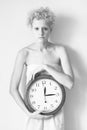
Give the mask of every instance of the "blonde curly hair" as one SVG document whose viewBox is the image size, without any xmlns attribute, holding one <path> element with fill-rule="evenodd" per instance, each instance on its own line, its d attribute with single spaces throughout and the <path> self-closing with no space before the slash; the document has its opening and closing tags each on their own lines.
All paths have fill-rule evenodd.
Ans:
<svg viewBox="0 0 87 130">
<path fill-rule="evenodd" d="M 51 29 L 55 22 L 55 17 L 53 12 L 47 7 L 45 8 L 42 7 L 38 9 L 32 11 L 28 18 L 28 25 L 31 25 L 31 27 L 34 19 L 40 20 L 44 19 L 42 20 L 45 20 L 48 24 Z"/>
</svg>

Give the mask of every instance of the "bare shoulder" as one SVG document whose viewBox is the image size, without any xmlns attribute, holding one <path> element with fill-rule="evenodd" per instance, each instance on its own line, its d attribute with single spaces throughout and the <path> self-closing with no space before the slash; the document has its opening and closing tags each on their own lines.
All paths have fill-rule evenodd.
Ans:
<svg viewBox="0 0 87 130">
<path fill-rule="evenodd" d="M 29 53 L 29 47 L 27 46 L 23 48 L 21 48 L 18 52 L 18 54 L 24 57 L 28 55 Z"/>
<path fill-rule="evenodd" d="M 50 47 L 51 49 L 52 47 L 52 49 L 55 53 L 57 55 L 65 55 L 67 53 L 65 47 L 62 45 L 54 43 L 52 43 Z"/>
<path fill-rule="evenodd" d="M 29 52 L 31 50 L 35 50 L 36 48 L 35 43 L 32 43 L 28 45 L 25 49 L 27 49 Z"/>
<path fill-rule="evenodd" d="M 62 55 L 62 56 L 67 54 L 66 49 L 64 46 L 63 46 L 56 47 L 56 50 L 59 51 L 59 54 Z"/>
<path fill-rule="evenodd" d="M 59 52 L 63 51 L 66 51 L 65 47 L 62 45 L 58 44 L 54 44 L 54 47 L 55 51 L 61 51 Z"/>
<path fill-rule="evenodd" d="M 17 58 L 16 58 L 18 61 L 25 62 L 27 57 L 29 53 L 28 49 L 26 48 L 28 47 L 23 47 L 25 48 L 22 48 L 18 51 L 17 56 Z"/>
</svg>

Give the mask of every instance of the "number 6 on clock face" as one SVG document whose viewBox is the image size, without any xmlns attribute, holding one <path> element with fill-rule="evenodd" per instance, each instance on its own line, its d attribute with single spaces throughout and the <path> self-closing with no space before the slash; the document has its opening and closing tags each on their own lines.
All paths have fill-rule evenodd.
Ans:
<svg viewBox="0 0 87 130">
<path fill-rule="evenodd" d="M 27 89 L 25 97 L 25 102 L 29 111 L 31 112 L 35 112 L 33 111 L 38 110 L 42 111 L 41 114 L 45 115 L 56 114 L 62 107 L 65 101 L 65 97 L 66 95 L 64 87 L 58 83 L 55 79 L 50 76 L 46 75 L 42 75 L 44 76 L 41 76 L 32 81 L 27 87 Z"/>
</svg>

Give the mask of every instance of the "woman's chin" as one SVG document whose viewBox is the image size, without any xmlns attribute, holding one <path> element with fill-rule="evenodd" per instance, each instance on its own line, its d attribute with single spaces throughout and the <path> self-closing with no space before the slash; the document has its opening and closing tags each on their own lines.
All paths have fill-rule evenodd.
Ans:
<svg viewBox="0 0 87 130">
<path fill-rule="evenodd" d="M 41 37 L 37 39 L 39 40 L 37 41 L 45 41 L 45 39 Z"/>
</svg>

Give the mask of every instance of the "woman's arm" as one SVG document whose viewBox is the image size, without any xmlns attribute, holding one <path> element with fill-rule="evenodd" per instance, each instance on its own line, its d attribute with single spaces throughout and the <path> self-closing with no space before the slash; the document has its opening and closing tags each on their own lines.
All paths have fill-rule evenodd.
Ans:
<svg viewBox="0 0 87 130">
<path fill-rule="evenodd" d="M 45 116 L 38 114 L 42 111 L 36 111 L 32 113 L 29 112 L 25 104 L 24 100 L 21 95 L 19 89 L 20 82 L 24 66 L 26 61 L 27 53 L 23 50 L 22 50 L 18 52 L 16 59 L 14 68 L 11 79 L 10 86 L 10 93 L 16 102 L 24 111 L 25 113 L 26 111 L 26 114 L 30 117 L 28 118 L 42 119 L 44 118 L 45 119 L 49 118 L 53 115 L 48 116 Z"/>
<path fill-rule="evenodd" d="M 69 59 L 67 55 L 66 51 L 64 47 L 63 47 L 56 49 L 56 56 L 57 54 L 59 58 L 60 58 L 63 71 L 64 72 L 59 72 L 51 66 L 47 65 L 44 66 L 44 67 L 57 81 L 66 87 L 70 89 L 71 88 L 72 88 L 74 82 L 74 78 L 72 69 L 70 64 Z"/>
<path fill-rule="evenodd" d="M 14 68 L 13 71 L 10 83 L 10 93 L 15 100 L 18 105 L 27 113 L 28 116 L 29 114 L 29 112 L 26 107 L 23 99 L 19 91 L 19 87 L 22 74 L 25 62 L 27 54 L 25 50 L 20 50 L 17 55 Z"/>
</svg>

